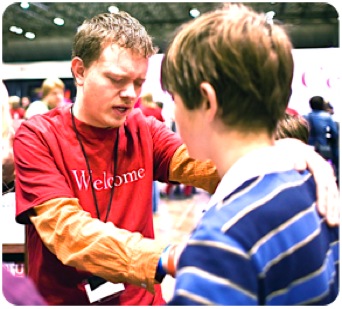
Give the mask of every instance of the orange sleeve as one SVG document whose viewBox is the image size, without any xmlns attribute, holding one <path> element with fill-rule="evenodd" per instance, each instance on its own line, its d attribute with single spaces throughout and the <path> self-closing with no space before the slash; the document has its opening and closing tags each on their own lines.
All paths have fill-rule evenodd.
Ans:
<svg viewBox="0 0 342 309">
<path fill-rule="evenodd" d="M 91 216 L 81 208 L 76 198 L 60 198 L 50 200 L 33 208 L 37 214 L 31 216 L 30 219 L 47 248 L 64 264 L 81 270 L 88 271 L 94 274 L 114 283 L 129 283 L 143 287 L 154 293 L 155 275 L 158 261 L 165 245 L 151 239 L 145 238 L 139 233 L 134 233 L 116 227 L 110 222 L 105 223 Z"/>
<path fill-rule="evenodd" d="M 190 185 L 199 188 L 201 188 L 212 194 L 214 193 L 218 184 L 220 180 L 217 170 L 213 163 L 209 160 L 205 161 L 200 161 L 190 158 L 187 150 L 185 145 L 181 145 L 176 151 L 173 156 L 170 163 L 169 170 L 169 181 L 178 182 L 186 185 Z"/>
</svg>

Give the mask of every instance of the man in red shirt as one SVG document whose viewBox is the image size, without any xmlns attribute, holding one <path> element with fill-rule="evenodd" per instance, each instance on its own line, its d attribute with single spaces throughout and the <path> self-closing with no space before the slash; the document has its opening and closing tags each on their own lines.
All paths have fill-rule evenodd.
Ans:
<svg viewBox="0 0 342 309">
<path fill-rule="evenodd" d="M 14 149 L 17 177 L 16 201 L 17 211 L 16 220 L 27 225 L 28 276 L 33 280 L 42 295 L 49 305 L 88 305 L 92 303 L 100 303 L 106 305 L 159 305 L 164 304 L 159 283 L 168 270 L 163 268 L 162 253 L 165 261 L 165 243 L 154 240 L 153 217 L 151 209 L 152 180 L 164 182 L 180 182 L 205 189 L 210 192 L 214 191 L 219 181 L 216 169 L 210 161 L 200 162 L 190 158 L 181 140 L 162 123 L 151 117 L 146 117 L 134 106 L 146 77 L 148 60 L 156 51 L 149 36 L 137 20 L 124 12 L 102 14 L 85 21 L 79 28 L 74 40 L 71 67 L 77 88 L 76 100 L 72 106 L 59 107 L 25 121 L 16 134 Z M 299 143 L 294 152 L 306 152 L 307 148 Z M 175 250 L 170 250 L 169 266 L 177 261 L 172 261 Z M 324 161 L 315 166 L 324 168 L 319 171 L 327 171 Z M 283 152 L 284 147 L 279 146 L 279 151 Z M 311 151 L 309 158 L 316 155 Z M 334 183 L 330 176 L 328 183 Z"/>
<path fill-rule="evenodd" d="M 20 106 L 20 97 L 16 96 L 10 96 L 9 98 L 10 112 L 13 120 L 25 119 L 24 118 L 25 114 L 25 110 L 24 108 Z"/>
</svg>

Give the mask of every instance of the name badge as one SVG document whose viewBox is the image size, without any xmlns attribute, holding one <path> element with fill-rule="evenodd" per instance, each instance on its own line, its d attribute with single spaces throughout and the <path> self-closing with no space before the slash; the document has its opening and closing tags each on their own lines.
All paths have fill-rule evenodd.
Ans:
<svg viewBox="0 0 342 309">
<path fill-rule="evenodd" d="M 114 296 L 118 296 L 121 292 L 125 290 L 124 284 L 120 283 L 114 283 L 110 282 L 98 277 L 91 277 L 85 285 L 85 290 L 90 303 L 99 302 L 103 301 L 107 298 L 111 296 L 116 297 Z M 98 278 L 104 280 L 101 282 L 97 282 L 99 281 L 95 280 L 95 285 L 93 281 L 94 278 Z"/>
</svg>

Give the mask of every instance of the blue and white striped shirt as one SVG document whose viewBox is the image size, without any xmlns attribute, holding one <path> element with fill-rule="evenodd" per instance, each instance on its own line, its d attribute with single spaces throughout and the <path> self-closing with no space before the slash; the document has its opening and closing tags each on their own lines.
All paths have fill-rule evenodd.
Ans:
<svg viewBox="0 0 342 309">
<path fill-rule="evenodd" d="M 192 234 L 180 258 L 177 270 L 175 292 L 168 305 L 281 305 L 328 304 L 334 301 L 338 293 L 339 259 L 339 234 L 337 228 L 329 228 L 317 211 L 315 202 L 316 198 L 315 184 L 311 175 L 307 171 L 300 173 L 293 170 L 283 170 L 280 163 L 275 162 L 271 152 L 266 149 L 246 156 L 238 161 L 222 180 L 213 198 L 215 205 L 209 208 Z M 281 172 L 268 172 L 270 168 L 277 170 L 277 164 Z M 262 174 L 262 164 L 266 173 Z M 224 194 L 224 188 L 229 188 Z M 248 167 L 247 171 L 241 167 Z"/>
</svg>

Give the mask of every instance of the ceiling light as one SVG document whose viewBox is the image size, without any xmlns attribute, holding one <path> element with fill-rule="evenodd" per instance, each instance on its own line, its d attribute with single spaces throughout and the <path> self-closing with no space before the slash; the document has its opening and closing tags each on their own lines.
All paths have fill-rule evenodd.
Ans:
<svg viewBox="0 0 342 309">
<path fill-rule="evenodd" d="M 115 6 L 109 6 L 108 9 L 109 12 L 112 13 L 118 13 L 119 12 L 119 8 Z"/>
<path fill-rule="evenodd" d="M 21 2 L 20 6 L 24 9 L 28 9 L 30 5 L 29 4 L 28 2 Z"/>
<path fill-rule="evenodd" d="M 189 15 L 194 18 L 198 17 L 201 14 L 199 10 L 195 8 L 194 8 L 189 11 Z"/>
<path fill-rule="evenodd" d="M 64 24 L 64 20 L 61 18 L 58 17 L 54 18 L 54 23 L 59 26 L 65 25 Z"/>
<path fill-rule="evenodd" d="M 11 26 L 9 29 L 10 31 L 15 33 L 17 34 L 21 34 L 23 33 L 23 29 L 19 27 L 15 26 Z"/>
<path fill-rule="evenodd" d="M 35 38 L 35 34 L 31 32 L 26 32 L 25 35 L 26 38 L 30 39 L 34 39 Z"/>
</svg>

